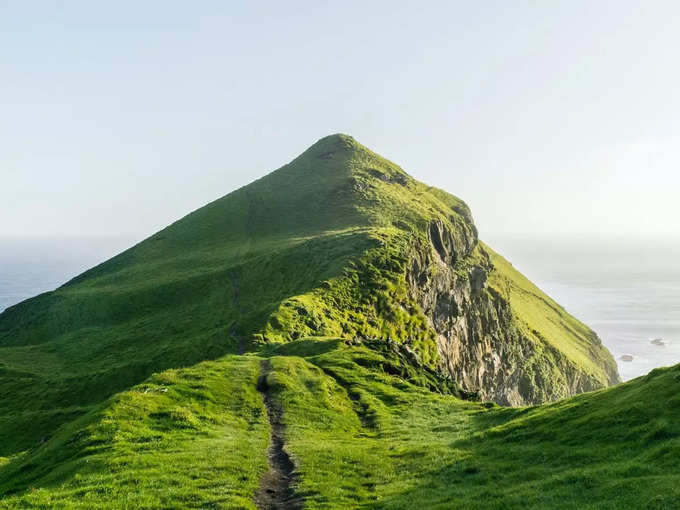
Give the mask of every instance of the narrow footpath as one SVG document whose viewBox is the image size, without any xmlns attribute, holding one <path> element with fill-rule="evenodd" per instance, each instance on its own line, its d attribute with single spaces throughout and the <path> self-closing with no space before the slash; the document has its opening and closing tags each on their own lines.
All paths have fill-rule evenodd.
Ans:
<svg viewBox="0 0 680 510">
<path fill-rule="evenodd" d="M 271 426 L 271 436 L 267 454 L 269 463 L 269 471 L 263 475 L 260 481 L 260 487 L 255 495 L 255 502 L 259 510 L 295 510 L 302 509 L 302 499 L 296 495 L 294 488 L 299 479 L 295 471 L 295 465 L 284 449 L 285 441 L 285 427 L 282 422 L 282 409 L 274 402 L 267 384 L 267 375 L 271 370 L 271 365 L 268 359 L 261 363 L 261 375 L 258 382 L 258 390 L 262 394 L 264 403 Z"/>
</svg>

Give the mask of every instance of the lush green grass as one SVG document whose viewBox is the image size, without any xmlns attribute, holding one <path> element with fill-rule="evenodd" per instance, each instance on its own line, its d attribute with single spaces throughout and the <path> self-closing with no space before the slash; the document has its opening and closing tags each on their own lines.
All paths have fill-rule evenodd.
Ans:
<svg viewBox="0 0 680 510">
<path fill-rule="evenodd" d="M 355 187 L 384 182 L 372 175 L 381 168 L 388 174 L 402 171 L 345 136 L 337 136 L 324 139 L 287 166 L 191 214 L 129 250 L 83 274 L 57 290 L 26 301 L 0 314 L 0 455 L 10 455 L 31 446 L 52 433 L 56 427 L 89 410 L 109 396 L 144 380 L 150 374 L 167 368 L 185 366 L 255 347 L 261 342 L 283 340 L 312 331 L 323 334 L 344 334 L 342 325 L 328 317 L 329 304 L 325 303 L 318 322 L 306 317 L 306 331 L 290 330 L 296 324 L 283 320 L 291 303 L 316 294 L 330 281 L 342 279 L 350 262 L 384 241 L 378 230 L 391 226 L 391 216 L 379 210 L 393 201 L 410 203 L 413 210 L 403 218 L 417 223 L 427 198 L 418 201 L 399 185 L 388 186 L 380 201 L 357 194 Z M 384 327 L 385 319 L 371 316 L 371 332 Z M 387 281 L 373 264 L 374 280 Z M 354 316 L 361 325 L 369 321 L 357 311 Z M 408 178 L 411 187 L 424 191 L 425 187 Z M 463 204 L 449 195 L 449 204 Z M 346 303 L 353 296 L 345 292 Z M 364 303 L 364 311 L 373 303 Z"/>
<path fill-rule="evenodd" d="M 269 427 L 261 396 L 255 387 L 260 373 L 259 360 L 250 356 L 228 356 L 217 361 L 201 363 L 189 369 L 170 370 L 154 376 L 144 383 L 114 397 L 88 414 L 59 429 L 50 440 L 5 463 L 0 476 L 0 493 L 8 494 L 0 502 L 0 508 L 30 507 L 44 508 L 67 507 L 84 508 L 253 508 L 252 497 L 268 464 L 264 453 L 269 440 Z"/>
<path fill-rule="evenodd" d="M 428 364 L 437 365 L 436 334 L 416 303 L 410 299 L 404 276 L 415 246 L 427 244 L 427 227 L 434 218 L 444 222 L 455 236 L 469 239 L 474 229 L 467 205 L 451 195 L 415 181 L 396 166 L 342 134 L 323 139 L 291 163 L 265 177 L 202 208 L 114 258 L 82 274 L 63 287 L 24 302 L 0 314 L 0 456 L 8 456 L 31 447 L 54 432 L 58 426 L 88 412 L 110 396 L 144 380 L 152 373 L 258 348 L 265 343 L 288 341 L 307 335 L 388 336 L 410 343 Z M 585 327 L 573 329 L 568 316 L 560 326 L 535 314 L 523 318 L 528 330 L 540 332 L 565 355 L 606 384 L 601 366 L 612 361 L 606 352 L 584 353 Z M 547 298 L 540 292 L 530 295 L 537 302 Z"/>
<path fill-rule="evenodd" d="M 480 459 L 489 454 L 476 439 L 498 424 L 507 426 L 532 413 L 496 410 L 454 398 L 467 395 L 454 381 L 442 379 L 434 370 L 439 364 L 435 330 L 410 293 L 405 276 L 419 250 L 430 250 L 428 228 L 434 220 L 445 226 L 461 247 L 477 238 L 468 207 L 456 197 L 413 180 L 403 170 L 342 134 L 325 138 L 283 168 L 196 211 L 134 247 L 79 276 L 61 288 L 26 301 L 0 313 L 0 507 L 46 507 L 55 506 L 157 508 L 252 506 L 252 495 L 267 465 L 266 450 L 269 428 L 256 383 L 262 358 L 271 357 L 270 386 L 275 387 L 289 427 L 291 454 L 300 461 L 301 487 L 307 506 L 410 506 L 419 498 L 435 506 L 449 497 L 471 502 L 482 497 L 479 473 L 464 469 L 465 479 L 453 468 L 473 454 Z M 463 274 L 480 261 L 493 265 L 489 290 L 508 299 L 516 325 L 537 345 L 534 365 L 552 355 L 606 386 L 614 361 L 587 327 L 579 323 L 482 244 L 453 268 Z M 375 343 L 347 348 L 341 340 L 299 339 L 313 336 L 342 338 L 390 336 L 417 352 L 417 364 Z M 450 484 L 467 488 L 459 495 Z"/>
<path fill-rule="evenodd" d="M 424 391 L 373 368 L 380 366 L 379 355 L 353 347 L 304 358 L 275 358 L 275 376 L 289 429 L 291 450 L 299 459 L 302 475 L 301 491 L 307 496 L 307 508 L 371 507 L 388 508 L 593 508 L 677 508 L 680 459 L 680 367 L 655 371 L 651 375 L 613 389 L 583 395 L 554 404 L 524 409 L 490 407 Z"/>
<path fill-rule="evenodd" d="M 304 498 L 306 508 L 574 508 L 677 508 L 680 454 L 680 367 L 661 370 L 627 384 L 547 405 L 520 410 L 471 402 L 428 390 L 410 380 L 393 375 L 394 357 L 359 345 L 346 345 L 342 340 L 311 338 L 268 349 L 259 355 L 228 356 L 187 369 L 166 371 L 115 397 L 89 415 L 61 428 L 51 440 L 0 467 L 0 490 L 9 491 L 0 507 L 234 508 L 251 507 L 258 480 L 266 468 L 267 424 L 261 398 L 256 389 L 261 359 L 268 358 L 272 368 L 266 383 L 284 412 L 288 449 L 300 472 L 299 492 Z"/>
</svg>

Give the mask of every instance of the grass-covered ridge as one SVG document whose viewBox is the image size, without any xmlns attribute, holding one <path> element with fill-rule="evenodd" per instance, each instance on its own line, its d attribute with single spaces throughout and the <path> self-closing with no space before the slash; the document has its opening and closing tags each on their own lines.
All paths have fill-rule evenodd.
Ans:
<svg viewBox="0 0 680 510">
<path fill-rule="evenodd" d="M 309 338 L 270 348 L 257 355 L 228 356 L 187 369 L 166 371 L 107 401 L 104 405 L 61 429 L 51 439 L 0 467 L 0 489 L 5 493 L 0 508 L 66 507 L 79 508 L 255 508 L 253 496 L 259 479 L 266 470 L 267 423 L 256 386 L 263 359 L 268 361 L 267 385 L 282 408 L 287 431 L 287 450 L 296 463 L 300 481 L 296 489 L 306 508 L 413 508 L 414 504 L 432 508 L 673 508 L 678 499 L 678 460 L 680 452 L 680 368 L 660 369 L 645 377 L 613 388 L 534 408 L 512 409 L 467 401 L 422 387 L 416 379 L 394 375 L 389 367 L 399 361 L 360 344 L 336 339 Z"/>
<path fill-rule="evenodd" d="M 201 363 L 189 369 L 167 371 L 153 376 L 142 384 L 113 397 L 80 418 L 60 428 L 50 440 L 22 455 L 5 460 L 0 479 L 0 508 L 28 507 L 129 508 L 177 508 L 218 506 L 228 508 L 249 506 L 267 462 L 263 452 L 267 446 L 269 426 L 260 395 L 255 387 L 260 374 L 258 361 L 252 357 L 228 356 L 217 361 Z"/>
<path fill-rule="evenodd" d="M 463 203 L 447 194 L 431 193 L 397 167 L 345 135 L 324 138 L 299 157 L 273 173 L 198 210 L 114 258 L 78 276 L 60 288 L 20 303 L 0 314 L 0 456 L 15 453 L 50 435 L 56 426 L 84 413 L 111 395 L 141 381 L 154 372 L 257 348 L 264 343 L 291 339 L 315 329 L 314 334 L 349 334 L 340 322 L 326 312 L 350 313 L 332 304 L 335 299 L 353 303 L 357 289 L 351 284 L 370 273 L 371 284 L 388 294 L 405 262 L 404 228 L 422 227 L 438 213 L 459 216 L 460 227 L 466 228 L 465 219 L 450 208 L 469 214 Z M 407 329 L 416 340 L 427 330 L 410 316 L 388 319 L 375 310 L 373 290 L 365 286 L 359 291 L 365 299 L 346 322 L 364 327 L 367 334 Z M 297 321 L 286 322 L 286 310 L 300 301 L 309 304 L 311 314 L 303 331 L 296 331 Z M 328 298 L 320 289 L 332 284 L 339 291 Z M 354 261 L 362 266 L 351 276 L 346 275 Z M 374 248 L 390 244 L 387 252 Z M 314 321 L 317 303 L 322 309 Z"/>
<path fill-rule="evenodd" d="M 263 397 L 277 403 L 287 430 L 286 448 L 300 473 L 298 492 L 306 507 L 375 506 L 410 507 L 416 497 L 444 507 L 447 498 L 472 502 L 483 496 L 472 466 L 459 483 L 457 467 L 467 455 L 490 455 L 479 441 L 470 453 L 458 446 L 500 425 L 510 425 L 535 412 L 497 409 L 493 404 L 474 403 L 480 387 L 453 378 L 442 361 L 443 333 L 435 327 L 434 313 L 453 323 L 448 343 L 461 346 L 470 371 L 498 369 L 491 344 L 516 355 L 510 382 L 537 402 L 563 397 L 590 387 L 604 387 L 616 380 L 614 361 L 592 331 L 572 317 L 480 241 L 466 203 L 447 193 L 417 182 L 396 165 L 342 134 L 322 139 L 286 166 L 192 213 L 121 254 L 79 276 L 58 289 L 10 307 L 0 317 L 0 507 L 165 508 L 252 507 L 261 478 L 267 471 L 272 412 Z M 452 490 L 449 483 L 468 487 L 462 494 Z"/>
<path fill-rule="evenodd" d="M 312 335 L 391 337 L 412 344 L 427 364 L 437 365 L 436 334 L 410 295 L 404 279 L 415 246 L 427 245 L 427 230 L 432 221 L 442 222 L 462 246 L 477 238 L 468 207 L 459 199 L 411 179 L 402 169 L 343 134 L 322 139 L 288 165 L 200 209 L 121 254 L 79 276 L 57 290 L 20 303 L 0 314 L 0 456 L 20 451 L 50 434 L 54 427 L 84 413 L 114 393 L 140 382 L 154 372 L 255 349 L 262 345 Z M 601 366 L 614 363 L 599 351 L 589 358 L 570 346 L 581 341 L 570 328 L 558 326 L 544 335 L 576 364 L 606 384 Z M 541 331 L 542 326 L 529 324 L 531 330 Z"/>
</svg>

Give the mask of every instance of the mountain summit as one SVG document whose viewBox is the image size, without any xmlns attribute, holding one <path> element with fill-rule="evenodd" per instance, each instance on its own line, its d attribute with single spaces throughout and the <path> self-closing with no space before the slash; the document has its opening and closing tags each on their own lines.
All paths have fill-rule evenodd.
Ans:
<svg viewBox="0 0 680 510">
<path fill-rule="evenodd" d="M 467 204 L 450 194 L 417 182 L 403 170 L 346 135 L 338 134 L 323 138 L 290 163 L 264 177 L 192 213 L 125 252 L 73 279 L 61 288 L 10 308 L 0 318 L 0 345 L 58 352 L 50 357 L 58 374 L 70 374 L 74 381 L 95 376 L 102 383 L 87 399 L 102 398 L 159 370 L 310 335 L 325 336 L 390 338 L 413 349 L 424 364 L 450 377 L 464 389 L 505 405 L 537 403 L 617 383 L 615 362 L 594 333 L 563 310 L 479 240 Z M 43 385 L 48 394 L 59 390 L 48 382 L 54 374 L 32 373 L 33 385 Z M 69 407 L 84 404 L 66 387 L 58 399 Z M 114 360 L 118 369 L 108 372 Z"/>
<path fill-rule="evenodd" d="M 325 136 L 288 165 L 193 212 L 126 251 L 80 275 L 58 289 L 20 303 L 0 314 L 0 457 L 13 459 L 0 473 L 0 491 L 20 491 L 40 480 L 63 484 L 89 454 L 105 462 L 118 462 L 105 452 L 120 445 L 137 453 L 157 441 L 197 441 L 182 434 L 192 431 L 207 439 L 223 427 L 260 452 L 269 426 L 261 416 L 268 410 L 274 446 L 283 442 L 281 413 L 313 390 L 319 409 L 358 409 L 359 422 L 342 422 L 347 430 L 361 426 L 378 433 L 385 407 L 403 398 L 387 389 L 391 383 L 401 391 L 425 391 L 508 406 L 538 404 L 619 383 L 615 362 L 593 331 L 571 316 L 480 240 L 469 209 L 461 199 L 416 181 L 399 167 L 344 134 Z M 271 491 L 254 499 L 257 503 L 295 483 L 290 457 L 275 470 Z M 239 494 L 250 492 L 267 464 L 264 455 L 245 477 Z M 257 393 L 297 387 L 286 402 L 267 394 L 264 407 Z M 370 377 L 388 386 L 353 387 L 355 377 Z M 223 468 L 233 473 L 243 461 L 229 458 Z M 283 449 L 272 453 L 269 460 L 285 458 Z M 120 489 L 126 482 L 118 478 L 112 484 Z"/>
</svg>

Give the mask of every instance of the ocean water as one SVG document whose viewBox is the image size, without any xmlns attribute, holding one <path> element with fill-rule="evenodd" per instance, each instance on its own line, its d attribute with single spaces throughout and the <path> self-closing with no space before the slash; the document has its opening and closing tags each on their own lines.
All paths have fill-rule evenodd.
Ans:
<svg viewBox="0 0 680 510">
<path fill-rule="evenodd" d="M 566 241 L 550 242 L 543 240 L 492 239 L 492 245 L 521 271 L 570 312 L 594 329 L 617 360 L 621 377 L 626 380 L 648 373 L 652 368 L 680 363 L 680 246 L 659 242 Z M 109 258 L 134 243 L 134 239 L 117 238 L 113 239 L 66 239 L 0 240 L 0 311 L 27 298 L 55 288 L 92 266 Z M 624 356 L 632 357 L 632 361 L 623 361 Z"/>
<path fill-rule="evenodd" d="M 569 312 L 595 330 L 616 359 L 622 380 L 628 380 L 645 374 L 654 368 L 680 363 L 680 243 L 657 241 L 562 240 L 558 241 L 516 239 L 495 241 L 494 247 L 535 283 Z"/>
<path fill-rule="evenodd" d="M 120 252 L 134 243 L 132 238 L 48 238 L 32 239 L 0 238 L 0 311 L 25 299 L 47 291 L 53 290 L 84 271 Z"/>
</svg>

